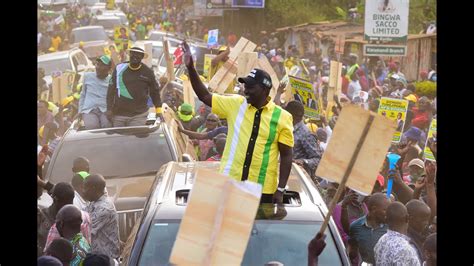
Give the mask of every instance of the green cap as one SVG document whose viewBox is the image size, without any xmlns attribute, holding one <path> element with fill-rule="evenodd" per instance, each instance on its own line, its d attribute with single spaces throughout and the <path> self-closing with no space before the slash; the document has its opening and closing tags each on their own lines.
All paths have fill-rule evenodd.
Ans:
<svg viewBox="0 0 474 266">
<path fill-rule="evenodd" d="M 193 112 L 193 108 L 192 105 L 191 105 L 187 103 L 184 103 L 180 106 L 179 111 L 180 113 L 189 114 L 190 114 Z"/>
<path fill-rule="evenodd" d="M 104 55 L 100 57 L 96 60 L 99 60 L 106 65 L 110 65 L 111 61 L 110 57 L 106 55 Z"/>
<path fill-rule="evenodd" d="M 85 171 L 81 171 L 76 173 L 79 174 L 82 178 L 84 181 L 90 174 Z"/>
</svg>

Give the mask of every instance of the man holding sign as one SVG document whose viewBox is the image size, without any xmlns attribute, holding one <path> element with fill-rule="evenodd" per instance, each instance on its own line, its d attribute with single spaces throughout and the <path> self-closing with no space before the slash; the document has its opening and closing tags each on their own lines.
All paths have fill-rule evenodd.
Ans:
<svg viewBox="0 0 474 266">
<path fill-rule="evenodd" d="M 229 126 L 227 139 L 220 167 L 220 172 L 239 181 L 248 180 L 259 183 L 263 186 L 261 202 L 270 202 L 283 203 L 283 195 L 289 175 L 292 161 L 293 133 L 292 116 L 280 107 L 275 105 L 269 96 L 272 85 L 271 77 L 265 71 L 258 69 L 253 69 L 247 77 L 238 79 L 245 87 L 244 93 L 245 97 L 240 95 L 226 96 L 210 93 L 201 80 L 194 66 L 192 56 L 188 44 L 183 41 L 183 47 L 185 51 L 184 59 L 189 75 L 192 86 L 199 99 L 207 105 L 212 107 L 212 112 L 227 120 Z M 281 158 L 278 181 L 277 179 L 278 154 Z"/>
</svg>

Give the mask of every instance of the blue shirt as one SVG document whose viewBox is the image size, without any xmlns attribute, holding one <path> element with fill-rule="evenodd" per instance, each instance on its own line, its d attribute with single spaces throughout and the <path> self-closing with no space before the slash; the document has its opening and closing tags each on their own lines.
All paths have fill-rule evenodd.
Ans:
<svg viewBox="0 0 474 266">
<path fill-rule="evenodd" d="M 375 259 L 374 248 L 378 241 L 387 231 L 389 225 L 382 224 L 377 228 L 371 228 L 367 223 L 367 215 L 365 215 L 351 223 L 349 233 L 349 243 L 357 243 L 359 248 L 359 252 L 361 256 L 363 261 L 368 263 L 375 264 Z"/>
<path fill-rule="evenodd" d="M 222 133 L 223 133 L 227 134 L 228 128 L 226 126 L 222 126 L 222 127 L 215 128 L 214 130 L 210 131 L 207 133 L 207 137 L 208 139 L 212 139 L 216 137 L 218 135 Z"/>
<path fill-rule="evenodd" d="M 107 112 L 107 94 L 110 77 L 110 75 L 102 80 L 98 78 L 95 72 L 84 72 L 84 78 L 83 85 L 79 102 L 79 113 L 88 113 L 97 108 L 102 112 Z"/>
</svg>

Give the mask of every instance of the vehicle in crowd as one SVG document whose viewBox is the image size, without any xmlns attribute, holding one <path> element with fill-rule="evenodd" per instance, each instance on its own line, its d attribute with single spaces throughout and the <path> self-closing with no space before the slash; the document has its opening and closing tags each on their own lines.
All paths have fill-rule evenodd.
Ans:
<svg viewBox="0 0 474 266">
<path fill-rule="evenodd" d="M 69 46 L 74 48 L 79 46 L 82 41 L 83 44 L 83 49 L 87 56 L 92 59 L 97 57 L 103 54 L 104 48 L 113 43 L 108 37 L 107 34 L 102 26 L 87 26 L 83 27 L 79 27 L 72 29 L 70 37 L 71 45 Z"/>
<path fill-rule="evenodd" d="M 243 258 L 242 265 L 263 265 L 271 261 L 277 261 L 287 265 L 295 265 L 295 261 L 302 265 L 306 265 L 307 257 L 307 245 L 318 231 L 328 210 L 316 186 L 302 168 L 293 163 L 282 206 L 278 206 L 274 204 L 260 204 L 246 250 Z M 169 265 L 169 259 L 194 181 L 197 169 L 205 169 L 218 172 L 219 162 L 196 162 L 186 163 L 170 162 L 161 167 L 152 186 L 152 190 L 139 221 L 135 225 L 126 243 L 121 256 L 123 265 Z M 342 240 L 332 218 L 326 231 L 326 246 L 323 253 L 318 258 L 319 265 L 350 265 Z"/>
<path fill-rule="evenodd" d="M 39 55 L 38 58 L 38 68 L 42 68 L 44 70 L 46 83 L 51 89 L 52 80 L 52 76 L 68 71 L 76 72 L 82 76 L 83 73 L 87 71 L 95 71 L 95 67 L 91 60 L 87 56 L 83 51 L 77 48 L 72 49 L 68 50 Z"/>
<path fill-rule="evenodd" d="M 102 12 L 102 15 L 110 15 L 115 16 L 120 18 L 121 22 L 121 24 L 128 27 L 129 26 L 129 22 L 125 13 L 122 12 L 124 11 L 118 10 L 107 10 L 107 9 Z"/>
<path fill-rule="evenodd" d="M 90 162 L 90 173 L 101 173 L 106 178 L 106 186 L 108 195 L 114 203 L 119 215 L 120 238 L 124 242 L 132 227 L 142 210 L 157 172 L 162 165 L 170 161 L 189 161 L 194 160 L 177 146 L 175 139 L 165 123 L 157 120 L 151 125 L 128 127 L 109 128 L 89 130 L 80 130 L 80 124 L 77 119 L 66 132 L 57 146 L 49 162 L 44 165 L 43 176 L 53 184 L 60 182 L 70 182 L 72 178 L 72 161 L 79 156 L 85 156 Z M 51 198 L 45 191 L 38 202 L 38 206 L 47 207 L 53 202 Z"/>
<path fill-rule="evenodd" d="M 174 36 L 174 34 L 164 31 L 157 30 L 153 30 L 149 32 L 147 37 L 146 39 L 150 41 L 163 41 L 163 37 L 169 37 Z"/>
<path fill-rule="evenodd" d="M 93 6 L 89 7 L 90 13 L 92 15 L 97 15 L 105 11 L 106 9 L 106 8 L 105 4 L 99 3 L 95 4 Z"/>
<path fill-rule="evenodd" d="M 98 25 L 103 26 L 104 30 L 106 31 L 107 35 L 110 39 L 113 39 L 114 35 L 114 27 L 119 26 L 125 26 L 123 25 L 122 25 L 122 21 L 119 17 L 112 15 L 98 15 L 92 20 L 91 25 Z"/>
</svg>

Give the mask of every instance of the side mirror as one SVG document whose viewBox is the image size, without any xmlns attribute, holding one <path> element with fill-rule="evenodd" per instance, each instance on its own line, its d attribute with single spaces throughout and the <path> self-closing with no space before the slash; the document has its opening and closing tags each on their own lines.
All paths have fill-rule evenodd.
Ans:
<svg viewBox="0 0 474 266">
<path fill-rule="evenodd" d="M 191 162 L 193 161 L 192 157 L 188 154 L 183 154 L 182 157 L 182 161 L 185 162 Z"/>
</svg>

